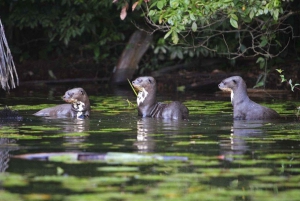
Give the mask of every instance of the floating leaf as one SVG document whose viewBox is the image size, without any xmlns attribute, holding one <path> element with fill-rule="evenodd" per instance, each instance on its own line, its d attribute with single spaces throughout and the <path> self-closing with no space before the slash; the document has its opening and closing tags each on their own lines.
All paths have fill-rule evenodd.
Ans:
<svg viewBox="0 0 300 201">
<path fill-rule="evenodd" d="M 139 168 L 138 167 L 122 166 L 108 166 L 104 167 L 100 167 L 96 170 L 108 172 L 128 172 L 135 171 L 133 172 L 139 171 Z"/>
</svg>

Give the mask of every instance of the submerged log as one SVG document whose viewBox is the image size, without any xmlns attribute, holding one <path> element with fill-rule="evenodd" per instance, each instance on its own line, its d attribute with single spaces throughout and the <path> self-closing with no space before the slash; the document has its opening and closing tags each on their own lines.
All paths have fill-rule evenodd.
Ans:
<svg viewBox="0 0 300 201">
<path fill-rule="evenodd" d="M 11 156 L 17 158 L 28 160 L 35 160 L 46 161 L 61 162 L 66 161 L 70 162 L 83 161 L 97 161 L 116 164 L 137 163 L 155 163 L 158 161 L 188 161 L 188 158 L 183 156 L 168 156 L 160 155 L 154 154 L 156 155 L 150 155 L 130 153 L 113 152 L 101 153 L 92 153 L 86 152 L 82 153 L 70 152 L 52 152 L 47 153 L 42 153 L 26 154 Z"/>
<path fill-rule="evenodd" d="M 127 83 L 127 79 L 132 79 L 134 73 L 138 67 L 138 64 L 140 60 L 148 48 L 152 39 L 152 35 L 149 34 L 143 31 L 137 30 L 132 35 L 121 56 L 118 61 L 117 66 L 115 66 L 111 81 L 116 84 L 122 84 Z"/>
</svg>

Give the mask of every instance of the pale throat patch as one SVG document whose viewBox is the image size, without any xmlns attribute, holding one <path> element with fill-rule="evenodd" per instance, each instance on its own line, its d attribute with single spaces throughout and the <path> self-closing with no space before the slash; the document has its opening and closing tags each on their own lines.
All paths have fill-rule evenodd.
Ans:
<svg viewBox="0 0 300 201">
<path fill-rule="evenodd" d="M 222 87 L 221 90 L 229 92 L 231 92 L 231 104 L 233 102 L 234 94 L 232 89 L 227 87 Z"/>
<path fill-rule="evenodd" d="M 231 102 L 233 102 L 234 94 L 232 90 L 231 91 Z"/>
<path fill-rule="evenodd" d="M 83 115 L 83 111 L 85 107 L 85 104 L 84 103 L 80 101 L 77 101 L 72 104 L 74 109 L 79 112 L 76 113 L 76 117 L 79 119 L 82 119 Z"/>
<path fill-rule="evenodd" d="M 85 106 L 85 104 L 84 103 L 80 101 L 77 101 L 73 103 L 73 108 L 77 110 L 76 111 L 82 112 L 84 110 Z"/>
<path fill-rule="evenodd" d="M 143 103 L 146 98 L 148 94 L 148 92 L 144 89 L 146 88 L 142 88 L 141 92 L 140 90 L 137 97 L 137 103 L 138 107 L 141 103 Z"/>
</svg>

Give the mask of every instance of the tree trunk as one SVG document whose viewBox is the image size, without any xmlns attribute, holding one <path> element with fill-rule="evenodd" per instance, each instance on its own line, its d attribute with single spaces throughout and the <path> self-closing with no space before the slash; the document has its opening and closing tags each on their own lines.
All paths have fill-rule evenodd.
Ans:
<svg viewBox="0 0 300 201">
<path fill-rule="evenodd" d="M 120 57 L 117 65 L 114 69 L 114 70 L 111 81 L 116 84 L 122 84 L 127 83 L 127 79 L 132 79 L 134 73 L 138 67 L 138 64 L 140 60 L 148 48 L 152 40 L 152 35 L 149 34 L 143 31 L 137 30 L 132 35 L 128 43 L 122 53 L 121 57 Z"/>
</svg>

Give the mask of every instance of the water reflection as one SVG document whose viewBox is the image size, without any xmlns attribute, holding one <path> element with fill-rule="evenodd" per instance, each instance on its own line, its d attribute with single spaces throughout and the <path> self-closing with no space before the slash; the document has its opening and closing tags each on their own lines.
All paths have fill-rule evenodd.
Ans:
<svg viewBox="0 0 300 201">
<path fill-rule="evenodd" d="M 90 124 L 90 120 L 88 119 L 81 120 L 79 119 L 71 119 L 71 121 L 70 122 L 63 125 L 63 132 L 70 133 L 81 133 L 89 130 Z M 63 138 L 65 142 L 64 144 L 67 146 L 68 146 L 68 150 L 75 151 L 81 151 L 80 147 L 82 143 L 83 143 L 87 140 L 87 136 L 83 135 L 79 136 L 69 136 L 67 135 L 63 137 Z"/>
<path fill-rule="evenodd" d="M 235 155 L 242 155 L 246 153 L 246 152 L 250 152 L 254 151 L 255 148 L 248 145 L 246 141 L 250 138 L 260 138 L 264 136 L 265 134 L 262 129 L 262 126 L 267 122 L 261 121 L 243 121 L 237 120 L 239 121 L 234 121 L 233 124 L 231 131 L 232 132 L 229 139 L 224 139 L 220 141 L 221 151 L 222 154 L 225 158 L 225 160 L 232 161 Z"/>
<path fill-rule="evenodd" d="M 65 118 L 42 117 L 41 120 L 44 123 L 42 124 L 51 125 L 52 127 L 56 127 L 60 128 L 60 132 L 66 133 L 62 135 L 63 143 L 63 145 L 66 150 L 73 151 L 81 151 L 80 146 L 88 140 L 87 138 L 88 134 L 75 134 L 78 133 L 85 133 L 85 132 L 90 130 L 90 119 Z"/>
<path fill-rule="evenodd" d="M 155 135 L 162 134 L 166 135 L 170 134 L 175 135 L 179 133 L 180 126 L 183 125 L 183 124 L 185 120 L 160 119 L 155 118 L 139 118 L 137 122 L 137 140 L 134 144 L 137 148 L 140 153 L 147 152 L 151 152 L 155 150 Z"/>
<path fill-rule="evenodd" d="M 16 146 L 16 140 L 14 139 L 0 138 L 0 172 L 5 172 L 5 171 L 8 167 L 9 159 L 10 161 L 10 156 L 9 152 L 14 150 L 18 150 L 19 148 L 17 144 Z"/>
<path fill-rule="evenodd" d="M 5 171 L 9 166 L 8 164 L 10 160 L 10 151 L 18 150 L 19 146 L 17 145 L 17 141 L 16 139 L 6 138 L 0 138 L 0 172 L 5 172 Z M 6 131 L 7 128 L 12 130 L 16 127 L 20 125 L 20 123 L 23 118 L 13 111 L 9 109 L 5 108 L 6 109 L 1 110 L 1 115 L 0 126 L 1 130 L 3 128 L 5 129 L 0 133 L 2 134 L 6 134 L 11 132 L 13 131 Z M 5 118 L 5 117 L 10 117 L 6 119 Z"/>
<path fill-rule="evenodd" d="M 42 120 L 45 123 L 53 125 L 58 125 L 62 128 L 63 132 L 69 133 L 72 132 L 81 132 L 88 131 L 90 127 L 90 119 L 83 119 L 67 118 L 63 118 L 47 117 L 43 117 Z"/>
</svg>

